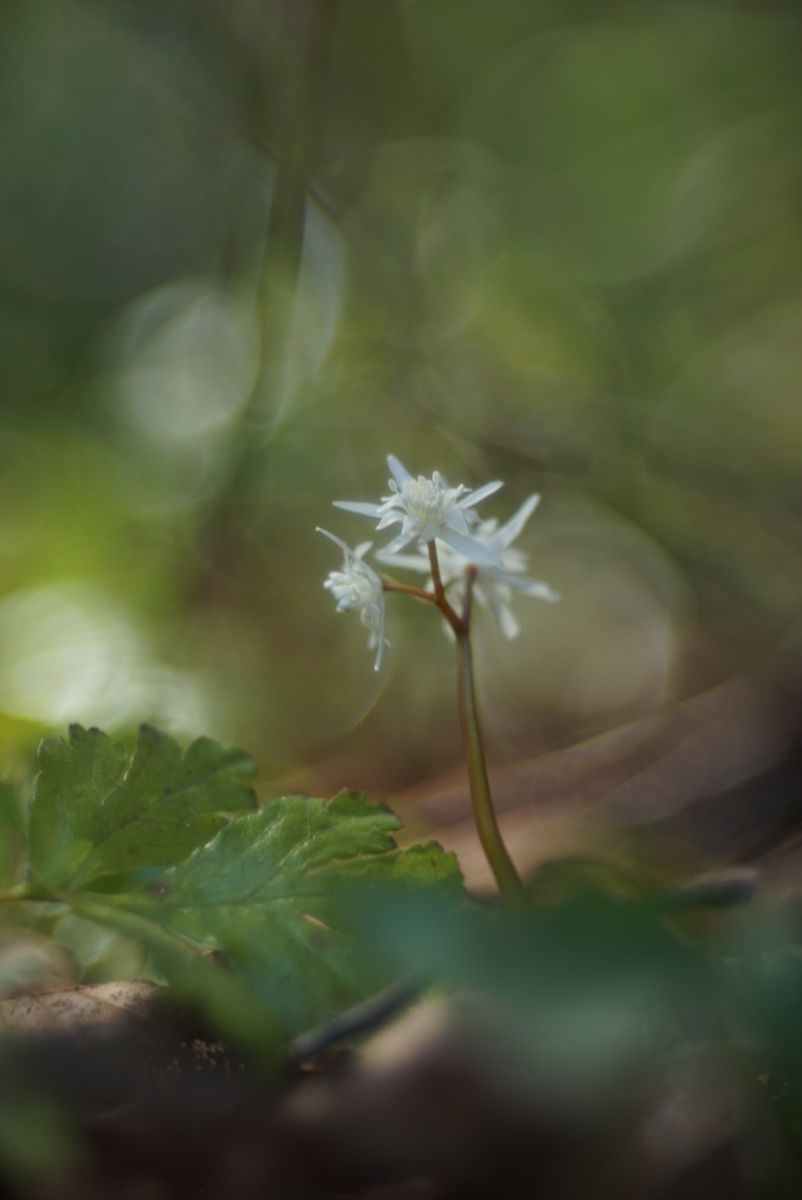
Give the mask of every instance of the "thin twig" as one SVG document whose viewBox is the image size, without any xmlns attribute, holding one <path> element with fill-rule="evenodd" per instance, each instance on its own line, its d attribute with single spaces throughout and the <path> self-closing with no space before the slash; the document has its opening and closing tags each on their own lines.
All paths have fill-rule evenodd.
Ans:
<svg viewBox="0 0 802 1200">
<path fill-rule="evenodd" d="M 425 986 L 421 980 L 410 977 L 401 980 L 361 1003 L 345 1011 L 331 1021 L 294 1039 L 289 1048 L 289 1059 L 291 1064 L 298 1065 L 321 1054 L 326 1050 L 346 1040 L 372 1031 L 381 1027 L 416 1000 Z"/>
<path fill-rule="evenodd" d="M 434 594 L 412 585 L 401 584 L 391 580 L 386 579 L 382 579 L 382 584 L 384 592 L 398 592 L 440 607 Z"/>
</svg>

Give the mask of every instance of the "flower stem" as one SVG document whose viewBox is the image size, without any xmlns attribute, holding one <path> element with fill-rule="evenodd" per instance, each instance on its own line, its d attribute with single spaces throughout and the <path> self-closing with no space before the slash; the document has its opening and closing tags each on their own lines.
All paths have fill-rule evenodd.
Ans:
<svg viewBox="0 0 802 1200">
<path fill-rule="evenodd" d="M 447 599 L 441 576 L 435 541 L 430 539 L 427 546 L 434 589 L 434 600 L 457 638 L 464 629 L 467 633 L 468 626 L 460 619 Z"/>
<path fill-rule="evenodd" d="M 465 574 L 465 591 L 462 614 L 458 615 L 447 599 L 440 572 L 435 541 L 427 543 L 434 588 L 433 598 L 455 635 L 458 664 L 458 708 L 466 758 L 473 815 L 480 841 L 504 901 L 511 908 L 521 908 L 526 902 L 525 888 L 502 838 L 493 805 L 476 702 L 472 650 L 470 640 L 473 586 L 477 573 L 475 567 L 469 566 Z"/>
<path fill-rule="evenodd" d="M 434 595 L 420 588 L 411 585 L 401 584 L 389 579 L 383 578 L 382 585 L 385 592 L 398 592 L 428 603 L 437 605 L 437 601 Z"/>
<path fill-rule="evenodd" d="M 469 628 L 464 628 L 456 637 L 458 661 L 458 707 L 466 757 L 473 814 L 479 838 L 503 899 L 510 908 L 521 908 L 526 900 L 525 888 L 502 838 L 494 810 L 486 764 L 476 702 L 472 653 Z"/>
<path fill-rule="evenodd" d="M 440 572 L 435 540 L 430 540 L 427 545 L 435 597 L 439 606 L 445 602 L 445 593 Z"/>
</svg>

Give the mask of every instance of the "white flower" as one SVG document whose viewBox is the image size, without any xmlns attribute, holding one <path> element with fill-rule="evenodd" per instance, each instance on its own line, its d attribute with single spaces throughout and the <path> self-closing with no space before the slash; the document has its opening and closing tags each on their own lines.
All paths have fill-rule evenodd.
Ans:
<svg viewBox="0 0 802 1200">
<path fill-rule="evenodd" d="M 385 645 L 384 630 L 384 591 L 381 579 L 362 558 L 371 546 L 372 542 L 365 542 L 353 549 L 333 534 L 319 527 L 315 530 L 322 534 L 343 550 L 344 559 L 342 569 L 329 572 L 323 586 L 331 592 L 337 602 L 337 611 L 359 610 L 362 623 L 369 629 L 368 649 L 378 648 L 373 668 L 378 671 L 381 665 Z"/>
<path fill-rule="evenodd" d="M 511 544 L 517 539 L 541 499 L 538 495 L 531 495 L 501 528 L 495 519 L 482 521 L 472 536 L 487 549 L 494 562 L 487 566 L 472 556 L 456 551 L 447 545 L 438 547 L 438 559 L 442 581 L 448 592 L 450 600 L 459 611 L 464 601 L 466 567 L 474 565 L 477 572 L 472 591 L 479 603 L 489 608 L 507 639 L 515 638 L 520 630 L 519 623 L 511 607 L 512 591 L 554 603 L 560 596 L 543 582 L 526 577 L 527 555 Z M 431 568 L 427 556 L 390 554 L 388 549 L 376 556 L 387 565 L 428 572 Z"/>
<path fill-rule="evenodd" d="M 378 518 L 377 529 L 381 530 L 393 524 L 401 524 L 400 533 L 384 548 L 384 553 L 394 554 L 414 540 L 419 546 L 437 538 L 476 564 L 500 566 L 500 562 L 486 541 L 480 541 L 471 535 L 472 528 L 478 524 L 479 518 L 472 510 L 474 506 L 504 485 L 498 480 L 473 491 L 461 485 L 449 487 L 438 471 L 429 478 L 423 476 L 413 477 L 393 454 L 386 459 L 393 477 L 389 481 L 390 496 L 382 498 L 381 504 L 334 501 L 337 507 L 366 516 Z"/>
</svg>

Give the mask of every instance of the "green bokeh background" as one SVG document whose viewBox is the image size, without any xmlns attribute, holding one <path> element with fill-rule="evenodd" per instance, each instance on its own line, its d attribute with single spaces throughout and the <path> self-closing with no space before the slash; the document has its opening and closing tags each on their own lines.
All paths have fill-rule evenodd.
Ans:
<svg viewBox="0 0 802 1200">
<path fill-rule="evenodd" d="M 124 731 L 146 718 L 182 735 L 208 734 L 247 746 L 270 777 L 304 770 L 330 783 L 390 792 L 458 761 L 449 646 L 430 614 L 395 596 L 387 619 L 391 648 L 378 678 L 358 620 L 336 615 L 321 583 L 338 556 L 313 530 L 320 523 L 353 543 L 370 535 L 367 522 L 329 508 L 334 498 L 374 499 L 385 492 L 387 451 L 415 470 L 475 486 L 502 477 L 506 489 L 483 507 L 504 519 L 533 490 L 544 498 L 522 540 L 535 573 L 562 593 L 558 606 L 521 600 L 522 637 L 510 645 L 480 620 L 477 652 L 493 759 L 514 759 L 644 715 L 770 658 L 792 682 L 800 679 L 802 269 L 800 11 L 793 2 L 560 0 L 298 0 L 297 5 L 237 0 L 8 0 L 0 13 L 0 678 L 0 749 L 7 773 L 41 733 L 78 720 Z M 276 228 L 276 179 L 301 137 L 308 170 L 301 271 L 293 272 L 291 234 Z M 308 17 L 322 49 L 305 72 L 300 54 Z"/>
</svg>

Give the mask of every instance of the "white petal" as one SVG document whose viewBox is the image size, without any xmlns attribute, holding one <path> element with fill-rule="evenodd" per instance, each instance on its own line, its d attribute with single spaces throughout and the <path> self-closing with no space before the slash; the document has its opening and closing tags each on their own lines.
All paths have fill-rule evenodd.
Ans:
<svg viewBox="0 0 802 1200">
<path fill-rule="evenodd" d="M 517 583 L 510 583 L 510 586 L 514 587 L 524 595 L 550 602 L 555 602 L 560 600 L 560 594 L 541 581 L 530 580 L 528 581 L 524 579 Z"/>
<path fill-rule="evenodd" d="M 465 556 L 468 561 L 478 566 L 486 565 L 493 567 L 500 567 L 500 560 L 492 552 L 475 539 L 466 534 L 461 533 L 452 529 L 440 529 L 437 535 L 440 539 Z"/>
<path fill-rule="evenodd" d="M 386 555 L 392 555 L 406 546 L 407 546 L 414 536 L 414 532 L 409 532 L 402 528 L 401 532 L 397 536 L 392 542 L 382 549 L 381 554 Z"/>
<path fill-rule="evenodd" d="M 503 545 L 508 546 L 519 536 L 528 520 L 539 504 L 541 497 L 537 494 L 532 494 L 523 503 L 516 512 L 497 532 L 495 536 L 500 539 Z"/>
<path fill-rule="evenodd" d="M 387 462 L 392 475 L 398 486 L 402 487 L 405 482 L 413 477 L 411 475 L 403 465 L 393 454 L 387 455 Z"/>
<path fill-rule="evenodd" d="M 374 669 L 377 673 L 381 668 L 383 657 L 385 644 L 384 631 L 384 619 L 385 615 L 384 604 L 382 603 L 380 609 L 380 618 L 378 632 L 377 631 L 378 643 L 377 654 L 374 663 Z"/>
<path fill-rule="evenodd" d="M 511 640 L 518 636 L 520 629 L 520 624 L 511 608 L 506 604 L 500 604 L 494 607 L 494 614 L 498 622 L 504 637 Z"/>
<path fill-rule="evenodd" d="M 339 537 L 320 527 L 316 527 L 316 531 L 341 548 L 347 557 L 351 552 L 350 547 L 343 541 Z M 328 583 L 323 586 L 329 586 Z"/>
<path fill-rule="evenodd" d="M 379 516 L 382 510 L 380 506 L 375 504 L 363 502 L 333 501 L 335 507 L 362 515 L 373 517 Z"/>
<path fill-rule="evenodd" d="M 495 575 L 493 583 L 486 587 L 484 592 L 478 580 L 475 589 L 475 596 L 488 606 L 504 637 L 511 640 L 517 636 L 520 630 L 520 625 L 510 606 L 509 589 L 502 584 L 497 584 Z"/>
<path fill-rule="evenodd" d="M 469 507 L 478 503 L 504 486 L 503 481 L 493 481 L 472 492 L 466 499 L 460 501 L 461 507 Z"/>
<path fill-rule="evenodd" d="M 417 571 L 430 572 L 430 561 L 422 556 L 388 553 L 386 549 L 376 553 L 375 559 L 386 566 Z"/>
<path fill-rule="evenodd" d="M 377 530 L 381 530 L 392 524 L 404 521 L 405 514 L 397 510 L 393 510 L 384 514 L 381 518 L 376 527 Z"/>
<path fill-rule="evenodd" d="M 476 525 L 476 515 L 470 512 L 466 513 L 460 509 L 454 508 L 447 515 L 447 519 L 444 526 L 465 534 L 468 534 L 472 524 Z M 443 527 L 439 523 L 435 526 L 431 526 L 427 528 L 434 528 L 435 533 L 428 535 L 426 541 L 433 536 L 439 536 L 440 532 Z M 470 525 L 469 518 L 472 518 Z"/>
</svg>

